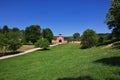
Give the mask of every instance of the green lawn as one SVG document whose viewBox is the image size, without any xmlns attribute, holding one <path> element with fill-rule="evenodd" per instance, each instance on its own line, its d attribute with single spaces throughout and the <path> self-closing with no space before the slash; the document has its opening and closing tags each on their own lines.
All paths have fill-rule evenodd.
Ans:
<svg viewBox="0 0 120 80">
<path fill-rule="evenodd" d="M 4 60 L 0 60 L 0 80 L 120 80 L 120 50 L 104 48 L 104 47 L 96 47 L 89 49 L 80 49 L 80 45 L 76 44 L 63 44 L 65 45 L 61 45 L 54 47 L 53 46 L 50 50 L 44 51 L 40 51 L 32 52 L 32 53 L 16 57 Z"/>
</svg>

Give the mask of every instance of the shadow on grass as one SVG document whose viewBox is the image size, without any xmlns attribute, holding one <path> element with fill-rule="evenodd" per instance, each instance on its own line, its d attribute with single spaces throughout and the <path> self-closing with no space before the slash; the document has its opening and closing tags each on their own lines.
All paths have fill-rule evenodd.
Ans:
<svg viewBox="0 0 120 80">
<path fill-rule="evenodd" d="M 95 80 L 89 76 L 80 76 L 82 77 L 74 78 L 60 78 L 56 80 Z"/>
<path fill-rule="evenodd" d="M 56 80 L 102 80 L 100 79 L 94 79 L 89 76 L 80 76 L 82 77 L 74 78 L 60 78 Z M 105 78 L 107 79 L 103 79 L 106 80 L 120 80 L 120 78 Z"/>
<path fill-rule="evenodd" d="M 120 66 L 120 57 L 109 57 L 111 58 L 106 58 L 100 59 L 96 61 L 95 62 L 104 64 L 114 66 Z"/>
<path fill-rule="evenodd" d="M 120 79 L 116 78 L 108 78 L 106 79 L 104 80 L 120 80 Z"/>
<path fill-rule="evenodd" d="M 40 49 L 36 51 L 48 51 L 52 49 L 47 49 L 49 48 L 45 49 Z"/>
<path fill-rule="evenodd" d="M 14 52 L 8 52 L 0 53 L 0 57 L 4 56 L 17 54 L 21 53 L 21 51 L 18 51 Z"/>
</svg>

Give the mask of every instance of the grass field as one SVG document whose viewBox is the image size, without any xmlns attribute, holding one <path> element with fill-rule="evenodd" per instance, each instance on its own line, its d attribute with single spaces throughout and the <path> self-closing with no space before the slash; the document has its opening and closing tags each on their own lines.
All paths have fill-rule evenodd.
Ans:
<svg viewBox="0 0 120 80">
<path fill-rule="evenodd" d="M 90 49 L 80 49 L 80 45 L 78 44 L 63 44 L 65 45 L 61 45 L 54 47 L 50 48 L 50 50 L 43 51 L 39 51 L 33 52 L 30 54 L 28 54 L 12 58 L 4 60 L 0 60 L 0 80 L 120 80 L 120 50 L 112 49 L 101 47 L 94 47 Z"/>
</svg>

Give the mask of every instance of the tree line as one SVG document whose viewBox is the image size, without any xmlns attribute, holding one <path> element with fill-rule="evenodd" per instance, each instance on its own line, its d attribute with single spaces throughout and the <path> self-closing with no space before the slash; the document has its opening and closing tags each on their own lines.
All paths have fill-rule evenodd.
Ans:
<svg viewBox="0 0 120 80">
<path fill-rule="evenodd" d="M 17 28 L 15 27 L 11 29 L 7 27 L 9 26 L 6 25 L 4 26 L 2 27 L 4 28 L 0 28 L 0 49 L 1 53 L 7 53 L 5 52 L 10 51 L 14 52 L 19 48 L 20 48 L 22 44 L 21 44 L 20 40 L 22 36 L 21 37 L 22 32 Z"/>
<path fill-rule="evenodd" d="M 3 54 L 9 51 L 10 52 L 16 52 L 16 50 L 20 48 L 23 44 L 33 44 L 37 47 L 41 47 L 46 48 L 52 43 L 52 40 L 54 36 L 52 30 L 50 28 L 40 29 L 42 28 L 38 25 L 31 25 L 25 28 L 27 29 L 23 30 L 20 30 L 20 29 L 16 27 L 10 28 L 6 25 L 1 28 L 0 29 L 0 53 L 4 53 Z"/>
<path fill-rule="evenodd" d="M 52 30 L 50 28 L 40 29 L 42 28 L 38 25 L 32 25 L 28 27 L 27 26 L 24 33 L 25 37 L 25 40 L 28 44 L 30 42 L 36 46 L 36 47 L 40 47 L 46 49 L 48 47 L 49 47 L 50 44 L 52 44 L 52 40 L 54 37 Z"/>
</svg>

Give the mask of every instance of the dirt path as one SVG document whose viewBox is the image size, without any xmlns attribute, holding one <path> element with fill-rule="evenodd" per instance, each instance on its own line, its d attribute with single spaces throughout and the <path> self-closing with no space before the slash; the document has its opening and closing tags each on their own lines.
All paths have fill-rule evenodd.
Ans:
<svg viewBox="0 0 120 80">
<path fill-rule="evenodd" d="M 41 50 L 43 48 L 33 48 L 35 49 L 31 49 L 21 53 L 12 55 L 4 56 L 0 57 L 0 61 L 1 60 L 9 58 L 12 58 L 13 57 L 22 55 L 27 54 L 34 51 Z M 60 44 L 53 44 L 55 45 L 50 45 L 50 47 L 56 46 Z"/>
<path fill-rule="evenodd" d="M 118 42 L 114 42 L 105 46 L 104 48 L 109 48 L 113 46 L 114 44 L 119 43 L 120 43 L 120 41 L 116 41 Z"/>
<path fill-rule="evenodd" d="M 105 48 L 109 48 L 112 47 L 113 43 L 106 45 Z"/>
</svg>

